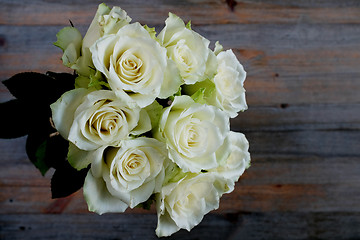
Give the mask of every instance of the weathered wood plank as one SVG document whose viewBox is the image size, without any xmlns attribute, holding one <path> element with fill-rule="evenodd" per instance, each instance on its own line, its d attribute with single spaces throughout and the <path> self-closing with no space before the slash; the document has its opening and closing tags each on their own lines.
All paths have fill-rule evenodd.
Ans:
<svg viewBox="0 0 360 240">
<path fill-rule="evenodd" d="M 240 213 L 222 216 L 215 214 L 210 214 L 206 215 L 202 222 L 189 233 L 185 230 L 180 231 L 167 239 L 226 239 L 230 240 L 239 239 L 340 239 L 356 239 L 360 237 L 360 217 L 359 213 L 279 213 L 260 213 L 238 212 Z M 140 215 L 108 214 L 101 216 L 90 214 L 73 215 L 69 214 L 53 215 L 0 215 L 0 237 L 5 240 L 40 239 L 132 239 L 158 239 L 154 232 L 157 222 L 156 216 L 144 214 Z"/>
<path fill-rule="evenodd" d="M 238 49 L 251 56 L 258 55 L 263 59 L 263 65 L 267 62 L 265 57 L 277 55 L 278 62 L 285 56 L 296 53 L 304 58 L 312 51 L 318 50 L 323 54 L 317 57 L 322 57 L 324 61 L 331 62 L 331 57 L 339 58 L 341 55 L 345 59 L 359 56 L 359 50 L 355 48 L 359 46 L 360 25 L 354 24 L 311 24 L 304 22 L 300 22 L 296 24 L 271 24 L 267 23 L 259 24 L 238 24 L 191 26 L 194 30 L 210 40 L 212 42 L 211 47 L 217 41 L 224 45 L 225 49 L 230 48 Z M 0 27 L 3 44 L 0 49 L 0 53 L 24 53 L 38 51 L 41 53 L 50 51 L 55 52 L 62 52 L 51 44 L 56 41 L 56 33 L 69 24 L 65 21 L 62 25 L 56 26 L 13 26 L 1 25 Z M 318 59 L 306 58 L 302 63 L 311 68 L 313 62 L 320 64 L 316 60 Z M 85 35 L 88 25 L 81 25 L 76 27 Z M 298 62 L 291 62 L 284 60 L 285 65 L 296 66 Z M 161 31 L 163 25 L 155 25 L 157 32 Z M 342 50 L 348 51 L 352 48 L 353 52 L 342 53 Z M 340 61 L 338 61 L 339 66 L 346 65 Z"/>
<path fill-rule="evenodd" d="M 360 155 L 358 151 L 360 140 L 360 83 L 360 3 L 356 0 L 305 0 L 301 1 L 285 0 L 266 1 L 262 0 L 238 1 L 232 13 L 224 0 L 191 0 L 181 1 L 135 0 L 130 1 L 107 1 L 108 6 L 117 5 L 123 7 L 134 20 L 161 29 L 169 11 L 176 13 L 186 21 L 192 20 L 193 29 L 211 40 L 212 46 L 217 39 L 227 48 L 232 48 L 248 73 L 246 87 L 249 110 L 232 120 L 232 129 L 244 132 L 249 140 L 252 157 L 252 166 L 241 178 L 233 192 L 223 196 L 219 209 L 206 216 L 203 222 L 189 234 L 183 230 L 169 239 L 360 239 Z M 0 141 L 0 239 L 7 239 L 148 239 L 155 238 L 156 217 L 154 208 L 150 211 L 135 209 L 125 213 L 100 216 L 89 214 L 81 191 L 62 199 L 54 200 L 50 198 L 50 184 L 51 172 L 44 177 L 29 162 L 25 153 L 25 138 Z M 56 38 L 56 33 L 71 20 L 84 34 L 93 17 L 98 2 L 93 0 L 82 2 L 70 0 L 35 0 L 30 2 L 7 0 L 0 0 L 2 13 L 0 17 L 0 81 L 22 71 L 72 71 L 62 66 L 60 59 L 61 51 L 52 45 Z M 0 103 L 12 97 L 0 83 Z"/>
<path fill-rule="evenodd" d="M 241 113 L 235 118 L 231 120 L 231 126 L 234 130 L 241 131 L 279 131 L 302 130 L 326 130 L 335 129 L 360 130 L 360 104 L 321 104 L 299 105 L 291 105 L 283 103 L 276 106 L 255 106 L 249 105 L 249 109 Z"/>
<path fill-rule="evenodd" d="M 300 1 L 239 1 L 232 12 L 225 1 L 214 0 L 198 1 L 160 1 L 152 0 L 150 1 L 106 1 L 109 6 L 115 5 L 120 6 L 127 11 L 134 21 L 138 21 L 148 24 L 156 24 L 163 23 L 167 16 L 168 12 L 173 12 L 181 16 L 186 20 L 190 20 L 196 24 L 258 23 L 265 21 L 272 23 L 295 23 L 302 19 L 314 23 L 322 22 L 337 23 L 359 23 L 360 19 L 358 17 L 360 10 L 359 2 L 353 1 Z M 33 1 L 29 2 L 15 1 L 6 1 L 2 0 L 2 5 L 3 13 L 0 17 L 0 24 L 5 25 L 60 25 L 69 19 L 78 24 L 89 24 L 94 15 L 98 2 L 96 1 L 87 1 L 85 9 L 81 2 L 71 1 L 61 1 L 61 3 L 53 1 Z"/>
<path fill-rule="evenodd" d="M 298 212 L 311 212 L 322 211 L 329 212 L 333 211 L 342 212 L 347 211 L 360 212 L 360 202 L 359 178 L 350 183 L 314 184 L 282 184 L 284 180 L 279 180 L 278 184 L 250 185 L 242 184 L 242 179 L 232 193 L 226 194 L 221 198 L 220 208 L 214 212 L 221 214 L 232 213 L 240 211 L 261 212 L 285 212 L 289 211 Z M 0 197 L 0 214 L 38 214 L 61 213 L 88 213 L 87 206 L 82 195 L 82 191 L 77 192 L 69 197 L 53 200 L 51 196 L 49 187 L 36 187 L 13 186 L 9 187 L 2 187 Z M 130 214 L 145 213 L 155 213 L 154 205 L 151 211 L 136 208 L 125 211 Z"/>
<path fill-rule="evenodd" d="M 325 131 L 300 131 L 280 132 L 276 131 L 262 132 L 246 132 L 245 134 L 251 144 L 250 147 L 250 152 L 266 154 L 292 154 L 300 156 L 321 156 L 325 157 L 346 156 L 352 157 L 354 156 L 359 157 L 360 131 L 345 130 L 343 131 Z"/>
<path fill-rule="evenodd" d="M 288 131 L 247 131 L 242 129 L 250 143 L 250 152 L 254 154 L 267 154 L 268 156 L 280 154 L 285 155 L 311 156 L 330 157 L 359 157 L 360 155 L 358 148 L 360 141 L 360 131 L 354 130 L 336 130 L 332 131 L 328 130 L 310 131 L 311 130 L 303 131 L 294 130 Z M 11 146 L 8 140 L 0 139 L 0 153 L 3 152 L 2 161 L 8 161 L 13 157 L 6 151 L 14 151 Z M 25 139 L 19 141 L 18 143 L 21 148 L 25 146 Z M 24 157 L 24 153 L 19 152 L 19 157 Z"/>
<path fill-rule="evenodd" d="M 276 106 L 254 106 L 250 104 L 248 110 L 240 113 L 236 118 L 231 119 L 231 128 L 235 131 L 273 131 L 318 130 L 360 130 L 360 104 L 322 104 L 300 105 L 291 105 L 283 103 L 280 103 Z M 19 147 L 15 150 L 12 146 L 12 142 L 6 143 L 8 140 L 0 140 L 3 141 L 0 145 L 5 149 L 9 147 L 16 154 L 21 151 L 24 151 L 24 142 L 19 143 Z M 4 102 L 11 99 L 10 94 L 4 91 L 0 98 L 0 102 Z M 13 153 L 4 153 L 3 154 L 9 155 Z"/>
<path fill-rule="evenodd" d="M 247 90 L 247 98 L 250 105 L 277 105 L 283 103 L 290 104 L 323 103 L 359 103 L 360 99 L 358 93 L 360 89 L 358 82 L 360 78 L 360 50 L 360 25 L 323 25 L 319 26 L 303 24 L 283 27 L 268 25 L 264 24 L 255 29 L 249 25 L 227 25 L 223 30 L 218 26 L 200 26 L 198 30 L 213 41 L 220 40 L 226 48 L 232 48 L 239 59 L 244 65 L 248 73 L 248 77 L 245 86 Z M 60 27 L 12 27 L 0 26 L 6 34 L 4 36 L 5 45 L 0 48 L 0 78 L 5 79 L 16 73 L 24 71 L 71 71 L 63 66 L 60 61 L 61 51 L 52 45 L 55 40 L 55 36 Z M 5 91 L 3 86 L 0 86 L 0 97 L 4 98 Z M 22 38 L 23 33 L 28 37 Z M 225 31 L 226 35 L 221 34 Z"/>
<path fill-rule="evenodd" d="M 252 154 L 252 165 L 240 179 L 233 192 L 222 197 L 220 207 L 216 212 L 221 214 L 242 211 L 267 212 L 276 211 L 296 211 L 300 212 L 323 211 L 351 211 L 360 212 L 360 191 L 358 187 L 360 183 L 360 173 L 359 157 L 301 157 L 294 155 Z M 0 184 L 1 188 L 0 197 L 0 214 L 19 213 L 50 213 L 54 212 L 75 213 L 87 213 L 87 207 L 80 191 L 65 199 L 52 200 L 50 190 L 50 172 L 44 179 L 39 173 L 25 158 L 22 163 L 10 165 L 5 163 L 0 171 Z M 143 213 L 148 211 L 137 209 L 132 210 L 128 209 L 127 213 Z M 154 209 L 149 212 L 154 214 Z"/>
</svg>

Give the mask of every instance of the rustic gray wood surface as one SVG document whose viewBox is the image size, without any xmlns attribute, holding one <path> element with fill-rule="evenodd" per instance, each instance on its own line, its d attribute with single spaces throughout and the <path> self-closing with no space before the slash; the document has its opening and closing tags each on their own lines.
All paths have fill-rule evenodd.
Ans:
<svg viewBox="0 0 360 240">
<path fill-rule="evenodd" d="M 232 130 L 244 132 L 250 143 L 252 165 L 241 178 L 233 192 L 222 197 L 219 209 L 208 214 L 201 223 L 190 232 L 182 230 L 168 239 L 360 239 L 360 1 L 356 0 L 291 0 L 258 0 L 238 1 L 232 12 L 229 3 L 236 1 L 214 0 L 135 0 L 131 1 L 106 1 L 109 6 L 117 5 L 126 10 L 133 20 L 154 27 L 160 32 L 169 11 L 178 15 L 186 21 L 191 20 L 193 29 L 209 39 L 212 45 L 218 40 L 227 50 L 231 47 L 249 74 L 245 84 L 249 109 L 231 121 Z M 100 216 L 88 212 L 81 191 L 62 199 L 52 200 L 50 190 L 51 171 L 44 177 L 32 166 L 25 153 L 25 138 L 0 141 L 0 239 L 155 239 L 156 216 L 153 208 L 149 211 L 134 209 L 122 214 L 107 214 Z M 60 61 L 61 51 L 52 45 L 56 38 L 56 33 L 71 21 L 84 34 L 93 17 L 98 1 L 56 0 L 36 0 L 30 1 L 0 0 L 0 80 L 4 80 L 16 73 L 26 71 L 69 71 Z M 4 85 L 0 84 L 0 102 L 12 99 Z"/>
</svg>

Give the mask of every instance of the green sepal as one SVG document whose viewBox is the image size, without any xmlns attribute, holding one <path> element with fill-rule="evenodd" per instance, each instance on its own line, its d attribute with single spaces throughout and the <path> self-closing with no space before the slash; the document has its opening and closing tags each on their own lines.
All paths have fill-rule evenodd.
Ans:
<svg viewBox="0 0 360 240">
<path fill-rule="evenodd" d="M 205 81 L 194 83 L 196 84 L 190 85 L 183 85 L 183 93 L 187 95 L 192 96 L 195 101 L 194 97 L 195 98 L 203 98 L 203 100 L 207 103 L 212 102 L 212 100 L 215 96 L 216 87 L 214 83 L 213 82 L 209 80 L 205 80 Z"/>
<path fill-rule="evenodd" d="M 205 104 L 206 102 L 205 98 L 204 100 L 205 88 L 201 88 L 190 97 L 194 100 L 194 101 L 201 104 Z"/>
<path fill-rule="evenodd" d="M 220 41 L 216 41 L 215 45 L 214 54 L 217 56 L 222 50 L 223 52 L 223 46 L 218 42 Z"/>
<path fill-rule="evenodd" d="M 152 38 L 157 41 L 159 41 L 156 37 L 156 32 L 155 27 L 151 28 L 146 25 L 142 26 L 146 29 L 144 30 L 147 30 L 151 37 Z"/>
<path fill-rule="evenodd" d="M 95 75 L 91 75 L 90 78 L 90 83 L 88 84 L 88 88 L 92 88 L 92 87 L 98 90 L 104 89 L 110 89 L 110 86 L 107 81 L 103 78 L 101 73 L 100 71 L 96 71 Z"/>
<path fill-rule="evenodd" d="M 161 116 L 163 111 L 163 106 L 161 105 L 156 101 L 153 102 L 153 103 L 146 107 L 145 108 L 150 118 L 152 129 L 156 128 L 158 126 L 160 119 Z"/>
<path fill-rule="evenodd" d="M 88 88 L 88 87 L 90 83 L 90 78 L 85 76 L 79 75 L 75 80 L 75 88 Z"/>
<path fill-rule="evenodd" d="M 190 30 L 192 30 L 191 27 L 191 20 L 189 21 L 188 22 L 185 27 Z"/>
<path fill-rule="evenodd" d="M 168 167 L 165 169 L 165 173 L 164 186 L 166 183 L 170 183 L 177 182 L 183 178 L 186 177 L 187 173 L 184 173 L 179 166 L 172 162 L 170 162 Z"/>
</svg>

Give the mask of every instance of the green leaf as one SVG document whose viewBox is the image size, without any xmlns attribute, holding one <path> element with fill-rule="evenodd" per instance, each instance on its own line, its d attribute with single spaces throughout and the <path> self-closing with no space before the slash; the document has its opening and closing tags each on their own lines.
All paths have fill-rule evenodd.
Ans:
<svg viewBox="0 0 360 240">
<path fill-rule="evenodd" d="M 13 76 L 9 79 L 2 82 L 8 89 L 12 95 L 21 100 L 33 102 L 39 102 L 37 103 L 48 105 L 54 102 L 65 92 L 69 90 L 74 88 L 75 75 L 73 75 L 64 73 L 60 74 L 49 72 L 48 71 L 48 75 L 32 72 L 26 72 L 24 73 L 20 73 Z"/>
<path fill-rule="evenodd" d="M 0 103 L 0 110 L 1 114 L 0 121 L 0 138 L 16 138 L 24 136 L 28 134 L 31 127 L 31 121 L 26 121 L 29 114 L 29 106 L 19 100 L 15 99 L 4 103 Z"/>
<path fill-rule="evenodd" d="M 52 198 L 60 198 L 65 197 L 79 190 L 83 185 L 89 168 L 83 169 L 79 171 L 71 167 L 71 166 L 66 160 L 62 166 L 55 171 L 52 177 L 51 182 L 51 186 Z"/>
<path fill-rule="evenodd" d="M 69 146 L 69 142 L 62 137 L 62 136 L 58 134 L 50 137 L 47 139 L 45 161 L 47 165 L 52 167 L 56 169 L 61 167 L 67 160 L 66 159 L 68 151 Z"/>
<path fill-rule="evenodd" d="M 44 142 L 39 145 L 35 152 L 35 161 L 32 163 L 34 164 L 36 168 L 38 168 L 42 175 L 44 176 L 49 169 L 50 168 L 46 163 L 45 159 L 46 157 L 46 153 L 47 141 L 45 140 Z"/>
<path fill-rule="evenodd" d="M 56 130 L 51 128 L 51 126 L 47 126 L 44 123 L 42 127 L 43 128 L 39 127 L 38 131 L 32 131 L 29 135 L 27 139 L 26 146 L 26 151 L 28 156 L 30 160 L 39 170 L 43 175 L 52 167 L 56 169 L 61 168 L 67 162 L 66 158 L 69 144 L 68 141 L 63 138 L 59 135 L 53 134 L 51 133 Z"/>
<path fill-rule="evenodd" d="M 47 164 L 45 156 L 46 155 L 46 151 L 47 141 L 50 135 L 51 131 L 53 131 L 50 125 L 50 123 L 47 124 L 46 122 L 42 121 L 43 124 L 39 125 L 39 126 L 38 130 L 34 130 L 30 132 L 27 138 L 26 145 L 26 152 L 30 160 L 35 166 L 35 167 L 39 169 L 42 175 L 43 175 L 48 171 L 51 166 Z"/>
</svg>

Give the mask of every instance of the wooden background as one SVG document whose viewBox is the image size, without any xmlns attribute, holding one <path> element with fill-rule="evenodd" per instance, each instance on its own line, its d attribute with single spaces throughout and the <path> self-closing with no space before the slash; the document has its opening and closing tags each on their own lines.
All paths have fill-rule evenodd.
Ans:
<svg viewBox="0 0 360 240">
<path fill-rule="evenodd" d="M 168 239 L 360 239 L 360 24 L 360 0 L 258 0 L 238 1 L 232 12 L 225 0 L 134 0 L 130 1 L 106 1 L 109 6 L 117 5 L 126 10 L 133 20 L 156 28 L 160 32 L 169 11 L 174 12 L 186 21 L 191 19 L 194 30 L 211 40 L 213 46 L 218 39 L 226 49 L 231 47 L 249 74 L 245 84 L 249 109 L 232 121 L 232 129 L 245 133 L 250 143 L 252 165 L 237 184 L 234 192 L 223 196 L 219 209 L 208 214 L 201 223 L 189 233 L 183 229 Z M 123 214 L 109 214 L 100 216 L 88 212 L 81 191 L 67 198 L 55 200 L 50 199 L 50 173 L 43 177 L 28 161 L 24 150 L 25 138 L 0 141 L 0 239 L 156 239 L 154 232 L 157 220 L 154 211 L 131 210 Z M 71 20 L 84 34 L 92 19 L 99 1 L 61 0 L 36 0 L 28 1 L 0 0 L 0 79 L 4 80 L 16 73 L 24 71 L 68 71 L 60 62 L 61 51 L 52 44 L 56 39 L 55 34 Z M 0 102 L 9 100 L 11 96 L 1 83 L 0 88 Z"/>
</svg>

